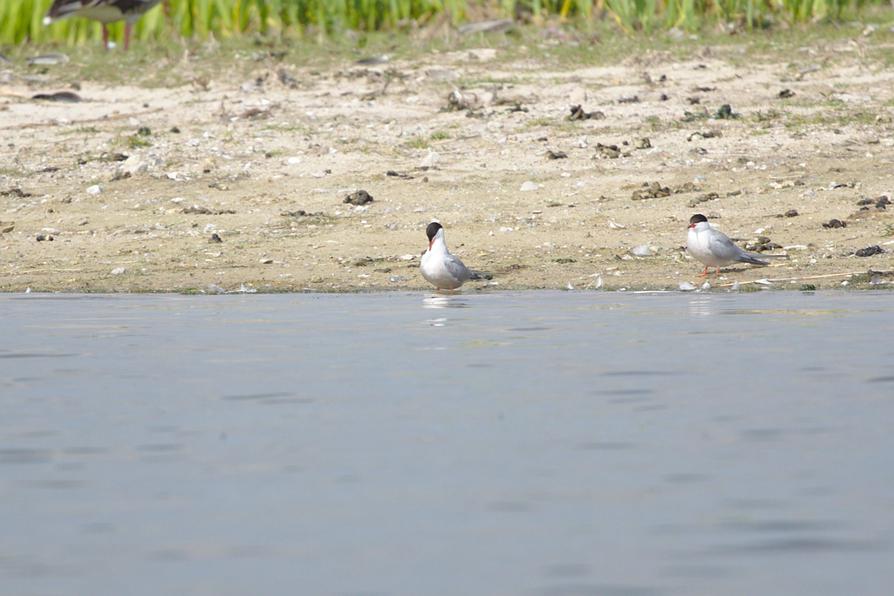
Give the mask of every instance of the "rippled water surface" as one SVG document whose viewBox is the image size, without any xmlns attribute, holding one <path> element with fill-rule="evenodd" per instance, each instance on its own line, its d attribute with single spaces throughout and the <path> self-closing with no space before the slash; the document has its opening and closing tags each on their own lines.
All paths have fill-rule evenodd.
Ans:
<svg viewBox="0 0 894 596">
<path fill-rule="evenodd" d="M 328 594 L 593 596 L 827 594 L 890 595 L 894 582 L 894 293 L 637 295 L 534 292 L 440 297 L 417 294 L 228 296 L 0 296 L 0 591 L 1 595 Z"/>
</svg>

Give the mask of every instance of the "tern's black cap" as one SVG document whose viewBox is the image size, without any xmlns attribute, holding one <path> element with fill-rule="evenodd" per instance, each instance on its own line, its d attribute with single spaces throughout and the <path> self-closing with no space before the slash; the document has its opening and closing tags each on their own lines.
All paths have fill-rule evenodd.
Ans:
<svg viewBox="0 0 894 596">
<path fill-rule="evenodd" d="M 706 222 L 708 221 L 706 217 L 704 215 L 700 214 L 695 214 L 689 220 L 690 224 L 696 224 L 702 222 Z"/>
<path fill-rule="evenodd" d="M 438 231 L 438 230 L 442 229 L 442 225 L 437 222 L 431 222 L 426 229 L 426 234 L 429 240 L 433 240 Z"/>
</svg>

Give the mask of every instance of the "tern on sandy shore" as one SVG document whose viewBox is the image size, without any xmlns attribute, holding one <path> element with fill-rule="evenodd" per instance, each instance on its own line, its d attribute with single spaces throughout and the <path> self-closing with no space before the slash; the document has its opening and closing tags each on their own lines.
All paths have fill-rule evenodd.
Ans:
<svg viewBox="0 0 894 596">
<path fill-rule="evenodd" d="M 687 251 L 696 259 L 706 266 L 701 275 L 705 277 L 708 273 L 708 267 L 716 267 L 718 273 L 721 266 L 736 262 L 746 263 L 761 266 L 766 266 L 770 264 L 756 255 L 745 251 L 735 244 L 724 234 L 710 225 L 703 214 L 695 214 L 690 219 L 687 241 Z"/>
<path fill-rule="evenodd" d="M 70 16 L 79 16 L 99 21 L 102 25 L 103 40 L 105 48 L 109 49 L 109 37 L 107 25 L 120 20 L 125 20 L 125 36 L 124 41 L 125 49 L 129 48 L 131 30 L 133 25 L 142 15 L 162 0 L 54 0 L 43 21 L 46 26 L 57 20 Z"/>
<path fill-rule="evenodd" d="M 444 236 L 444 229 L 440 223 L 432 222 L 426 227 L 426 234 L 429 240 L 429 247 L 422 256 L 420 267 L 422 275 L 426 280 L 440 290 L 454 290 L 462 286 L 465 281 L 472 279 L 479 279 L 478 275 L 466 267 L 460 259 L 450 253 L 447 247 Z"/>
</svg>

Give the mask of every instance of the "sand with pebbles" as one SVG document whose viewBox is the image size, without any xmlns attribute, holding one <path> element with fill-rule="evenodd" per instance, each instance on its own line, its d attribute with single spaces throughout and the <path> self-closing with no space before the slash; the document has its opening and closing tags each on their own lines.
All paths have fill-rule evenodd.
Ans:
<svg viewBox="0 0 894 596">
<path fill-rule="evenodd" d="M 894 34 L 863 35 L 855 28 L 853 36 L 802 47 L 757 50 L 754 42 L 697 47 L 679 55 L 654 50 L 608 67 L 588 52 L 557 65 L 547 43 L 526 53 L 492 46 L 423 54 L 367 66 L 340 58 L 321 69 L 271 55 L 237 71 L 223 67 L 175 86 L 112 83 L 100 76 L 79 78 L 77 103 L 34 100 L 32 95 L 68 89 L 75 63 L 34 69 L 17 60 L 0 66 L 0 290 L 99 291 L 351 291 L 425 288 L 417 269 L 427 223 L 436 217 L 446 227 L 449 247 L 469 265 L 490 275 L 472 288 L 675 289 L 686 283 L 698 284 L 701 267 L 682 250 L 689 215 L 701 211 L 741 244 L 769 243 L 771 252 L 789 255 L 766 268 L 733 267 L 710 281 L 717 286 L 768 279 L 777 287 L 885 286 L 894 277 L 867 272 L 894 270 L 894 207 L 876 206 L 894 190 L 894 73 L 879 56 L 894 49 Z M 362 188 L 375 199 L 360 206 L 343 203 L 346 195 Z M 886 252 L 861 258 L 854 252 L 876 244 Z M 198 58 L 157 68 L 196 68 Z M 577 119 L 569 119 L 572 105 L 583 106 Z M 846 227 L 823 227 L 834 218 Z"/>
</svg>

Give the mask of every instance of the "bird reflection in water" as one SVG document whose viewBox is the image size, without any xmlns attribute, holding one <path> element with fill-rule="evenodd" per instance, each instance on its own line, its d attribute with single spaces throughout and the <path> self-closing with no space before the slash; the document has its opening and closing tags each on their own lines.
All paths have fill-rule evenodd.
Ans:
<svg viewBox="0 0 894 596">
<path fill-rule="evenodd" d="M 713 296 L 702 294 L 700 295 L 694 295 L 689 302 L 689 314 L 692 316 L 713 316 L 717 314 L 715 300 Z"/>
<path fill-rule="evenodd" d="M 468 308 L 469 304 L 461 295 L 452 295 L 438 294 L 426 296 L 423 300 L 423 308 L 435 309 L 452 308 Z"/>
</svg>

